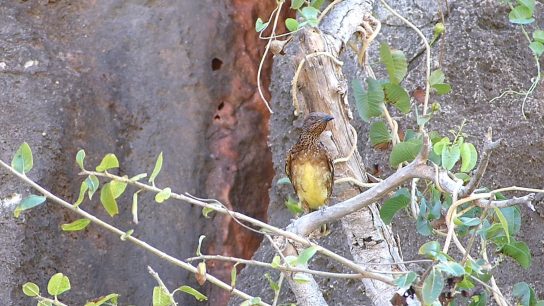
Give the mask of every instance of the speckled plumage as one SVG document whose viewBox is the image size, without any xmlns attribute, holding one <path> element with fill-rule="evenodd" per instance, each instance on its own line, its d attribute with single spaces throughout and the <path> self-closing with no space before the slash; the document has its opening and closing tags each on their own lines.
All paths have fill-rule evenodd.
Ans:
<svg viewBox="0 0 544 306">
<path fill-rule="evenodd" d="M 305 211 L 315 210 L 327 203 L 332 193 L 332 189 L 334 180 L 334 169 L 332 160 L 327 150 L 319 139 L 320 134 L 325 130 L 328 121 L 332 120 L 332 117 L 323 113 L 314 112 L 309 114 L 305 120 L 303 125 L 302 132 L 297 142 L 289 151 L 287 155 L 285 168 L 286 172 L 301 203 Z"/>
</svg>

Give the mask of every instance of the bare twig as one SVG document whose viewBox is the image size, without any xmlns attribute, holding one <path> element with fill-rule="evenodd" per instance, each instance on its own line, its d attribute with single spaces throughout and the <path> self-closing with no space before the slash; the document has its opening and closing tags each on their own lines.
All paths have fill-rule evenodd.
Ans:
<svg viewBox="0 0 544 306">
<path fill-rule="evenodd" d="M 173 295 L 166 286 L 161 279 L 158 273 L 153 270 L 149 265 L 148 267 L 148 271 L 151 275 L 157 282 L 160 288 L 169 296 L 171 305 L 177 306 L 177 303 L 174 298 Z"/>
<path fill-rule="evenodd" d="M 119 236 L 126 236 L 125 241 L 129 241 L 141 248 L 155 255 L 160 258 L 165 260 L 192 273 L 197 273 L 197 268 L 172 256 L 167 254 L 143 241 L 130 235 L 125 235 L 125 232 L 105 222 L 80 208 L 74 206 L 53 194 L 30 179 L 26 176 L 14 170 L 11 166 L 0 160 L 0 165 L 14 175 L 32 187 L 52 201 L 77 214 L 87 219 L 105 229 Z M 211 275 L 206 273 L 206 279 L 215 285 L 245 299 L 252 299 L 253 297 L 243 292 L 232 287 Z M 160 189 L 145 185 L 148 187 L 160 191 Z M 118 177 L 123 180 L 131 181 L 127 179 Z M 260 303 L 263 305 L 270 305 L 265 303 Z"/>
</svg>

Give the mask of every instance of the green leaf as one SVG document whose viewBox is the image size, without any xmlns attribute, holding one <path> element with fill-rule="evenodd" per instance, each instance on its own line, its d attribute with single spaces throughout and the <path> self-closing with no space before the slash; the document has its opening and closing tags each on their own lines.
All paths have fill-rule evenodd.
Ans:
<svg viewBox="0 0 544 306">
<path fill-rule="evenodd" d="M 409 113 L 411 109 L 410 100 L 410 96 L 403 87 L 397 84 L 390 83 L 386 83 L 384 86 L 385 99 L 390 102 L 400 111 L 405 114 Z"/>
<path fill-rule="evenodd" d="M 252 299 L 248 300 L 245 301 L 240 304 L 240 306 L 247 306 L 260 305 L 262 301 L 260 297 L 253 297 Z"/>
<path fill-rule="evenodd" d="M 302 0 L 292 0 L 291 3 L 291 4 L 290 8 L 296 10 L 300 9 L 304 3 L 306 1 Z"/>
<path fill-rule="evenodd" d="M 364 121 L 369 122 L 369 118 L 381 116 L 383 111 L 382 106 L 383 106 L 384 94 L 383 90 L 379 82 L 375 80 L 369 78 L 367 79 L 368 87 L 368 91 L 364 91 L 359 81 L 357 80 L 353 80 L 352 84 L 355 100 L 359 115 Z"/>
<path fill-rule="evenodd" d="M 235 264 L 231 269 L 231 284 L 230 284 L 232 288 L 234 288 L 236 287 L 237 275 L 237 264 Z"/>
<path fill-rule="evenodd" d="M 53 306 L 53 304 L 49 301 L 39 300 L 37 304 L 37 306 Z"/>
<path fill-rule="evenodd" d="M 213 212 L 215 210 L 209 207 L 204 207 L 202 210 L 202 215 L 206 218 L 210 218 L 209 213 Z"/>
<path fill-rule="evenodd" d="M 440 251 L 440 243 L 436 241 L 431 241 L 422 245 L 419 249 L 418 254 L 422 255 L 426 255 L 428 257 L 432 259 L 436 258 L 436 257 Z"/>
<path fill-rule="evenodd" d="M 276 255 L 277 256 L 274 256 L 272 261 L 271 264 L 272 268 L 276 269 L 280 267 L 281 265 L 281 260 L 280 256 Z"/>
<path fill-rule="evenodd" d="M 192 296 L 197 300 L 200 301 L 206 301 L 207 299 L 207 297 L 195 289 L 189 286 L 182 286 L 177 289 L 188 294 Z"/>
<path fill-rule="evenodd" d="M 395 285 L 400 288 L 398 289 L 407 290 L 416 279 L 417 278 L 417 274 L 416 273 L 411 271 L 407 274 L 405 274 L 395 280 Z"/>
<path fill-rule="evenodd" d="M 450 139 L 447 137 L 443 137 L 442 139 L 433 144 L 433 152 L 438 155 L 441 155 L 445 146 L 447 146 L 451 144 Z"/>
<path fill-rule="evenodd" d="M 86 170 L 84 168 L 84 160 L 86 155 L 84 150 L 82 149 L 78 151 L 76 155 L 76 162 L 82 170 Z"/>
<path fill-rule="evenodd" d="M 535 0 L 517 0 L 520 4 L 528 8 L 531 12 L 532 15 L 535 7 Z"/>
<path fill-rule="evenodd" d="M 40 290 L 37 284 L 31 282 L 27 282 L 22 286 L 22 290 L 25 295 L 31 297 L 39 296 Z"/>
<path fill-rule="evenodd" d="M 465 274 L 465 270 L 463 266 L 456 262 L 444 262 L 437 265 L 436 264 L 436 268 L 444 272 L 456 277 L 462 276 Z"/>
<path fill-rule="evenodd" d="M 91 222 L 91 220 L 83 218 L 84 219 L 79 219 L 67 224 L 62 224 L 61 227 L 63 231 L 77 231 L 85 229 Z"/>
<path fill-rule="evenodd" d="M 80 192 L 77 201 L 72 205 L 75 207 L 77 207 L 83 202 L 85 194 L 86 193 L 88 189 L 88 186 L 85 180 L 81 184 L 80 188 Z"/>
<path fill-rule="evenodd" d="M 293 32 L 297 30 L 298 30 L 299 26 L 300 26 L 297 20 L 292 18 L 287 18 L 285 21 L 286 29 L 287 27 L 288 31 Z"/>
<path fill-rule="evenodd" d="M 147 173 L 141 173 L 139 174 L 134 176 L 129 179 L 130 181 L 134 182 L 138 181 L 143 178 L 147 177 Z"/>
<path fill-rule="evenodd" d="M 480 224 L 480 219 L 475 217 L 474 218 L 466 217 L 459 217 L 458 219 L 460 223 L 455 225 L 461 225 L 461 224 L 468 227 L 476 226 Z"/>
<path fill-rule="evenodd" d="M 372 145 L 375 146 L 379 144 L 388 143 L 390 142 L 392 138 L 388 128 L 384 122 L 380 121 L 372 123 L 372 124 L 370 128 L 369 135 Z"/>
<path fill-rule="evenodd" d="M 438 83 L 440 84 L 435 84 L 431 87 L 435 89 L 437 94 L 440 95 L 444 95 L 449 93 L 450 91 L 451 93 L 452 88 L 450 84 L 442 83 Z"/>
<path fill-rule="evenodd" d="M 501 210 L 495 207 L 494 209 L 495 211 L 496 216 L 497 216 L 504 231 L 507 239 L 508 243 L 510 243 L 510 238 L 509 227 L 508 222 Z"/>
<path fill-rule="evenodd" d="M 70 284 L 69 278 L 63 274 L 61 273 L 57 273 L 51 277 L 48 283 L 47 288 L 49 294 L 53 296 L 57 296 L 71 289 Z"/>
<path fill-rule="evenodd" d="M 445 76 L 442 70 L 441 69 L 437 69 L 430 74 L 429 82 L 431 86 L 432 87 L 437 84 L 443 84 L 445 81 Z"/>
<path fill-rule="evenodd" d="M 460 171 L 464 172 L 468 172 L 470 171 L 476 166 L 478 155 L 477 151 L 474 145 L 470 143 L 463 143 L 461 146 L 460 151 L 462 163 Z"/>
<path fill-rule="evenodd" d="M 111 293 L 95 302 L 89 302 L 84 305 L 87 306 L 98 306 L 102 305 L 107 302 L 111 302 L 107 304 L 110 305 L 117 305 L 117 300 L 119 296 L 119 294 L 113 293 Z"/>
<path fill-rule="evenodd" d="M 165 188 L 155 195 L 155 201 L 158 203 L 162 203 L 171 197 L 171 188 L 167 187 L 168 188 Z"/>
<path fill-rule="evenodd" d="M 410 196 L 408 190 L 404 188 L 396 192 L 394 196 L 385 201 L 380 209 L 380 216 L 385 224 L 390 224 L 392 219 L 397 212 L 401 209 L 407 207 L 410 202 Z"/>
<path fill-rule="evenodd" d="M 286 202 L 285 200 L 285 204 L 288 209 L 293 215 L 297 215 L 302 213 L 304 212 L 302 208 L 300 207 L 299 202 L 296 201 L 289 196 L 287 200 Z"/>
<path fill-rule="evenodd" d="M 533 13 L 531 9 L 524 5 L 518 5 L 512 9 L 508 16 L 511 23 L 524 25 L 525 24 L 529 24 L 535 21 L 535 20 L 532 16 Z"/>
<path fill-rule="evenodd" d="M 152 303 L 153 306 L 168 306 L 172 305 L 172 303 L 170 295 L 166 292 L 159 286 L 155 286 L 153 290 L 153 294 Z"/>
<path fill-rule="evenodd" d="M 302 273 L 298 272 L 300 273 L 295 273 L 294 277 L 293 275 L 293 280 L 298 283 L 300 284 L 304 284 L 309 282 L 310 281 L 310 277 L 308 274 Z"/>
<path fill-rule="evenodd" d="M 542 30 L 537 30 L 533 32 L 533 39 L 538 42 L 543 43 L 544 43 L 544 31 Z"/>
<path fill-rule="evenodd" d="M 441 293 L 444 286 L 444 281 L 440 272 L 433 268 L 429 274 L 425 279 L 423 284 L 422 291 L 423 299 L 426 305 L 431 303 L 438 299 L 438 298 Z"/>
<path fill-rule="evenodd" d="M 103 172 L 110 169 L 119 167 L 119 163 L 117 158 L 114 154 L 110 153 L 106 155 L 105 155 L 100 164 L 96 167 L 96 171 L 99 172 Z"/>
<path fill-rule="evenodd" d="M 383 43 L 380 46 L 380 58 L 382 62 L 386 67 L 391 83 L 395 84 L 399 84 L 403 80 L 406 75 L 408 66 L 406 58 L 403 52 L 399 50 L 391 50 L 387 44 Z"/>
<path fill-rule="evenodd" d="M 18 172 L 24 174 L 28 173 L 32 169 L 33 165 L 33 158 L 31 149 L 28 143 L 24 142 L 19 148 L 16 152 L 13 158 L 11 163 L 11 167 L 15 169 Z"/>
<path fill-rule="evenodd" d="M 155 186 L 154 183 L 155 179 L 161 170 L 162 169 L 163 159 L 163 152 L 161 152 L 158 156 L 153 170 L 151 175 L 149 178 L 149 182 L 154 186 Z"/>
<path fill-rule="evenodd" d="M 120 236 L 120 240 L 125 241 L 126 241 L 128 237 L 131 237 L 134 232 L 134 229 L 131 229 L 127 231 Z"/>
<path fill-rule="evenodd" d="M 307 265 L 310 259 L 315 255 L 317 251 L 317 247 L 313 246 L 307 248 L 300 253 L 297 259 L 297 264 L 300 265 Z"/>
<path fill-rule="evenodd" d="M 544 54 L 544 44 L 540 42 L 536 41 L 534 41 L 529 44 L 529 48 L 539 57 L 543 54 Z"/>
<path fill-rule="evenodd" d="M 534 290 L 526 283 L 524 282 L 519 282 L 514 285 L 512 293 L 514 297 L 516 297 L 519 302 L 520 303 L 515 305 L 529 306 L 532 306 L 536 304 L 536 298 Z"/>
<path fill-rule="evenodd" d="M 265 24 L 261 18 L 257 18 L 255 25 L 255 28 L 256 32 L 260 33 L 261 32 L 267 27 L 269 23 L 267 21 Z"/>
<path fill-rule="evenodd" d="M 418 216 L 416 223 L 416 228 L 417 232 L 424 236 L 430 236 L 432 233 L 432 227 L 429 221 L 426 219 L 420 216 Z"/>
<path fill-rule="evenodd" d="M 127 183 L 122 181 L 112 180 L 110 183 L 110 188 L 115 199 L 119 198 L 124 192 L 126 188 L 127 184 Z M 127 178 L 125 175 L 124 178 Z"/>
<path fill-rule="evenodd" d="M 519 207 L 515 206 L 511 206 L 511 207 L 500 208 L 499 210 L 500 210 L 507 221 L 508 225 L 508 231 L 511 236 L 515 235 L 520 231 L 521 225 L 521 215 Z"/>
<path fill-rule="evenodd" d="M 198 256 L 202 256 L 201 249 L 202 244 L 203 240 L 207 237 L 204 235 L 200 235 L 198 244 L 196 252 L 197 257 Z"/>
<path fill-rule="evenodd" d="M 423 144 L 422 139 L 413 139 L 408 141 L 398 143 L 394 146 L 390 155 L 389 162 L 392 167 L 396 167 L 400 164 L 406 161 L 410 162 L 410 161 L 414 160 L 420 151 Z"/>
<path fill-rule="evenodd" d="M 92 199 L 92 197 L 96 191 L 97 191 L 99 186 L 99 182 L 98 178 L 94 175 L 89 175 L 85 181 L 89 189 L 88 190 L 89 199 Z"/>
<path fill-rule="evenodd" d="M 525 242 L 521 241 L 513 241 L 503 246 L 500 252 L 512 258 L 518 262 L 522 267 L 526 269 L 530 267 L 532 257 L 529 249 Z"/>
<path fill-rule="evenodd" d="M 446 169 L 447 170 L 451 170 L 460 158 L 460 149 L 459 145 L 455 144 L 451 146 L 445 146 L 442 151 L 441 158 L 442 156 L 442 167 Z"/>
<path fill-rule="evenodd" d="M 279 179 L 278 180 L 276 184 L 277 185 L 291 185 L 291 183 L 288 177 L 283 177 Z"/>
<path fill-rule="evenodd" d="M 487 298 L 487 294 L 485 291 L 477 295 L 475 295 L 471 297 L 471 304 L 470 302 L 469 306 L 486 306 L 488 305 L 487 301 L 488 297 Z"/>
<path fill-rule="evenodd" d="M 45 202 L 46 198 L 47 197 L 34 195 L 29 195 L 29 196 L 22 200 L 16 208 L 14 212 L 14 217 L 18 218 L 21 212 L 35 207 Z"/>
<path fill-rule="evenodd" d="M 317 9 L 318 9 L 323 5 L 324 1 L 325 0 L 312 0 L 310 4 L 313 7 Z"/>
<path fill-rule="evenodd" d="M 305 7 L 300 10 L 301 14 L 306 20 L 317 19 L 319 12 L 319 10 L 315 8 L 310 6 L 311 7 Z M 296 1 L 298 0 L 294 0 Z"/>
<path fill-rule="evenodd" d="M 103 206 L 109 215 L 112 217 L 119 213 L 118 206 L 113 193 L 111 189 L 111 182 L 107 183 L 102 187 L 100 195 L 100 200 Z"/>
<path fill-rule="evenodd" d="M 279 291 L 279 286 L 271 277 L 269 273 L 265 273 L 264 275 L 266 279 L 267 279 L 272 290 L 275 292 Z"/>
</svg>

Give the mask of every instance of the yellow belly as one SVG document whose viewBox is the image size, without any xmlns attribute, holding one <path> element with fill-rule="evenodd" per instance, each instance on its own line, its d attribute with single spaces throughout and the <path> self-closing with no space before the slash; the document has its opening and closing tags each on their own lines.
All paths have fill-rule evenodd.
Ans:
<svg viewBox="0 0 544 306">
<path fill-rule="evenodd" d="M 324 205 L 327 200 L 329 191 L 328 190 L 330 179 L 330 174 L 327 169 L 323 169 L 322 167 L 317 167 L 309 163 L 304 163 L 297 166 L 294 170 L 297 181 L 297 194 L 301 202 L 305 202 L 309 208 L 315 210 Z"/>
</svg>

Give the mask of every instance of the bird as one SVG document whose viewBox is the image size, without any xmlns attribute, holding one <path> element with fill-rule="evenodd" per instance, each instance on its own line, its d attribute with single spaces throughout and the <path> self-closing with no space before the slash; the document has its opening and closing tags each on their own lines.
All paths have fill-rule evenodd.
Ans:
<svg viewBox="0 0 544 306">
<path fill-rule="evenodd" d="M 326 128 L 328 122 L 334 119 L 332 116 L 321 112 L 312 112 L 304 120 L 301 133 L 298 140 L 288 152 L 285 165 L 285 171 L 298 197 L 303 209 L 306 214 L 313 210 L 317 210 L 325 205 L 329 200 L 332 193 L 334 178 L 334 169 L 333 162 L 329 153 L 319 138 L 321 134 Z"/>
</svg>

